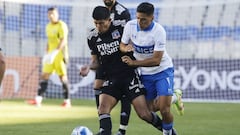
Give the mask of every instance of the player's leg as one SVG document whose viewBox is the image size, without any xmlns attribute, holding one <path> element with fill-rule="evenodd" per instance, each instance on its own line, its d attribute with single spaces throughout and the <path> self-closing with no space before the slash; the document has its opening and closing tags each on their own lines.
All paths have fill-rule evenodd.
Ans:
<svg viewBox="0 0 240 135">
<path fill-rule="evenodd" d="M 54 65 L 52 64 L 43 63 L 42 71 L 42 75 L 40 77 L 39 85 L 37 95 L 35 98 L 36 99 L 26 101 L 30 104 L 34 105 L 41 106 L 42 101 L 43 97 L 43 94 L 46 92 L 48 84 L 48 80 L 50 76 L 54 70 Z"/>
<path fill-rule="evenodd" d="M 98 134 L 101 135 L 111 135 L 112 129 L 112 123 L 110 113 L 113 107 L 117 104 L 117 100 L 113 97 L 107 94 L 103 93 L 99 95 L 99 105 L 98 110 L 100 126 L 100 129 Z"/>
<path fill-rule="evenodd" d="M 178 114 L 182 116 L 183 114 L 184 116 L 184 103 L 182 101 L 182 90 L 178 89 L 175 89 L 173 94 L 171 102 L 174 106 Z M 153 103 L 148 104 L 148 105 L 150 109 L 150 110 L 155 111 L 153 112 L 159 111 L 159 106 L 156 105 L 158 98 L 157 98 L 155 99 L 154 99 Z"/>
<path fill-rule="evenodd" d="M 40 107 L 42 102 L 43 96 L 44 93 L 46 92 L 48 84 L 48 80 L 50 75 L 50 73 L 42 73 L 42 75 L 40 77 L 39 86 L 36 97 L 35 98 L 35 99 L 30 100 L 26 101 L 30 104 L 35 105 L 39 107 Z"/>
<path fill-rule="evenodd" d="M 97 67 L 96 74 L 94 84 L 93 86 L 95 94 L 96 107 L 98 108 L 99 104 L 99 98 L 100 90 L 102 87 L 105 80 L 105 74 L 104 70 L 100 67 L 98 69 Z"/>
<path fill-rule="evenodd" d="M 145 96 L 143 95 L 141 95 L 137 97 L 132 100 L 132 104 L 136 112 L 139 117 L 140 118 L 145 121 L 151 124 L 159 130 L 162 130 L 162 122 L 160 118 L 156 113 L 152 112 L 151 113 L 147 106 L 146 99 L 145 101 Z"/>
<path fill-rule="evenodd" d="M 104 80 L 100 79 L 98 79 L 96 78 L 94 82 L 94 87 L 93 85 L 94 89 L 95 97 L 96 106 L 98 109 L 99 105 L 99 99 L 100 89 L 102 86 L 104 82 Z M 97 75 L 95 76 L 97 77 Z"/>
<path fill-rule="evenodd" d="M 179 115 L 184 115 L 184 103 L 182 101 L 182 90 L 178 89 L 175 89 L 172 97 L 172 105 L 173 103 L 176 110 Z"/>
<path fill-rule="evenodd" d="M 131 104 L 129 100 L 126 96 L 125 94 L 121 99 L 121 107 L 120 120 L 120 124 L 119 129 L 116 135 L 125 135 L 127 128 L 131 112 Z"/>
<path fill-rule="evenodd" d="M 64 98 L 64 102 L 62 104 L 63 107 L 71 107 L 70 94 L 69 84 L 67 74 L 67 68 L 65 62 L 64 63 L 63 59 L 56 59 L 54 62 L 55 70 L 59 77 L 62 83 L 63 94 Z"/>
<path fill-rule="evenodd" d="M 169 75 L 169 74 L 173 74 L 173 70 L 169 69 L 167 69 L 166 72 L 168 72 L 168 76 L 166 76 L 163 72 L 156 75 L 154 75 L 155 79 L 155 88 L 157 91 L 158 100 L 157 105 L 159 106 L 160 112 L 162 116 L 162 121 L 163 135 L 172 135 L 173 123 L 173 116 L 171 112 L 171 103 L 173 92 L 173 75 Z M 165 76 L 165 78 L 162 77 Z"/>
<path fill-rule="evenodd" d="M 164 100 L 160 101 L 162 100 L 158 97 L 161 97 L 162 91 L 160 92 L 156 90 L 163 88 L 162 87 L 165 85 L 169 86 L 167 81 L 162 84 L 158 84 L 160 83 L 157 81 L 161 80 L 165 80 L 160 78 L 160 79 L 158 80 L 159 76 L 160 75 L 161 78 L 162 76 L 161 74 L 156 74 L 153 76 L 141 76 L 141 79 L 144 86 L 146 90 L 147 94 L 147 96 L 146 97 L 149 108 L 150 109 L 155 112 L 161 109 L 162 113 L 161 112 L 163 121 L 162 123 L 163 131 L 166 132 L 165 130 L 169 129 L 172 134 L 170 135 L 175 135 L 177 134 L 175 130 L 172 125 L 172 115 L 170 112 L 171 99 L 172 91 L 168 91 L 168 87 L 165 86 L 165 93 L 162 95 L 166 95 L 164 99 Z M 160 104 L 161 103 L 164 105 L 160 106 Z M 153 77 L 154 79 L 154 80 L 152 79 Z M 157 82 L 158 82 L 158 83 L 154 83 Z M 173 80 L 172 78 L 171 80 Z M 159 87 L 156 87 L 157 86 Z M 169 92 L 171 93 L 168 93 Z"/>
<path fill-rule="evenodd" d="M 140 118 L 145 121 L 151 124 L 156 128 L 160 130 L 162 130 L 162 122 L 160 118 L 156 113 L 152 112 L 150 112 L 149 108 L 148 108 L 145 96 L 146 92 L 137 74 L 137 73 L 131 78 L 126 78 L 125 80 L 129 79 L 131 83 L 129 83 L 127 84 L 127 88 L 125 93 L 127 97 L 128 97 L 132 104 L 136 112 L 139 117 Z"/>
<path fill-rule="evenodd" d="M 1 47 L 0 49 L 0 85 L 1 87 L 2 79 L 3 79 L 6 67 L 6 65 L 4 56 L 1 51 Z"/>
</svg>

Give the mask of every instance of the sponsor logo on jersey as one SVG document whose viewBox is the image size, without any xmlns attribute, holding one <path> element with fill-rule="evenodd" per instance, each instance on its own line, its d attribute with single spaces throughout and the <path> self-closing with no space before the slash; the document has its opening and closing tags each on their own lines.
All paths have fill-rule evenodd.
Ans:
<svg viewBox="0 0 240 135">
<path fill-rule="evenodd" d="M 97 45 L 98 53 L 99 51 L 102 56 L 106 55 L 110 55 L 118 51 L 119 47 L 119 43 L 120 45 L 119 41 L 114 41 L 114 42 L 99 44 L 101 45 Z"/>
<path fill-rule="evenodd" d="M 121 36 L 118 30 L 116 30 L 112 32 L 112 37 L 113 39 L 117 39 L 121 37 Z"/>
<path fill-rule="evenodd" d="M 136 52 L 140 53 L 147 54 L 153 53 L 154 49 L 154 45 L 148 46 L 141 46 L 134 44 L 134 48 Z"/>
</svg>

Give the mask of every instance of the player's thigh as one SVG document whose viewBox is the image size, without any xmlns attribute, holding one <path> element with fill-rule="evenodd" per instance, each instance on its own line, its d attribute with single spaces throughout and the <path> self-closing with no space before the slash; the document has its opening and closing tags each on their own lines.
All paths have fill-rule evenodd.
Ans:
<svg viewBox="0 0 240 135">
<path fill-rule="evenodd" d="M 67 69 L 66 65 L 63 60 L 63 59 L 59 60 L 55 60 L 54 63 L 54 68 L 56 72 L 56 74 L 58 74 L 60 76 L 67 76 Z"/>
<path fill-rule="evenodd" d="M 156 98 L 157 94 L 155 86 L 154 79 L 153 81 L 151 76 L 141 76 L 141 80 L 143 84 L 145 89 L 146 89 L 146 99 L 149 100 L 154 100 Z"/>
<path fill-rule="evenodd" d="M 116 104 L 117 103 L 117 99 L 110 95 L 103 93 L 104 94 L 100 94 L 99 99 L 99 105 L 98 110 L 99 114 L 103 114 L 110 113 L 112 109 Z"/>
<path fill-rule="evenodd" d="M 165 112 L 169 113 L 171 108 L 171 100 L 172 96 L 159 96 L 157 101 L 155 105 L 155 109 L 156 108 L 162 113 L 167 113 Z"/>
<path fill-rule="evenodd" d="M 104 80 L 100 79 L 95 79 L 94 84 L 94 89 L 97 90 L 101 88 L 103 86 Z"/>
<path fill-rule="evenodd" d="M 172 96 L 173 94 L 173 82 L 174 84 L 173 80 L 173 77 L 167 77 L 162 79 L 156 80 L 155 86 L 157 91 L 157 95 L 160 96 Z"/>
<path fill-rule="evenodd" d="M 43 64 L 42 69 L 42 77 L 46 76 L 46 74 L 52 74 L 54 71 L 54 65 L 52 64 L 45 64 L 47 63 Z"/>
<path fill-rule="evenodd" d="M 135 110 L 139 117 L 143 118 L 144 117 L 148 117 L 150 112 L 146 102 L 145 96 L 144 95 L 140 95 L 142 96 L 139 96 L 132 100 L 132 104 Z"/>
</svg>

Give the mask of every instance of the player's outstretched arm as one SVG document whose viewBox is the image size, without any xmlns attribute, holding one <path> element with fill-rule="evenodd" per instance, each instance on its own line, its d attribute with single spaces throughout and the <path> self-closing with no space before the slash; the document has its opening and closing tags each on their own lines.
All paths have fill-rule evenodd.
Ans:
<svg viewBox="0 0 240 135">
<path fill-rule="evenodd" d="M 92 55 L 91 59 L 91 63 L 88 65 L 83 65 L 85 66 L 81 67 L 80 72 L 79 74 L 84 77 L 87 76 L 91 68 L 91 70 L 96 70 L 99 65 L 98 63 L 97 56 L 96 55 Z"/>
</svg>

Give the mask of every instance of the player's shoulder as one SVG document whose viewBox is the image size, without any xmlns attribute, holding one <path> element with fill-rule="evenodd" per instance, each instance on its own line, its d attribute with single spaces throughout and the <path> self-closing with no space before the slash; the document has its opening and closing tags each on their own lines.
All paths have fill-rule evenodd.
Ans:
<svg viewBox="0 0 240 135">
<path fill-rule="evenodd" d="M 159 31 L 165 32 L 165 30 L 163 26 L 159 23 L 154 21 L 155 22 L 153 22 L 155 26 L 154 29 L 158 30 Z"/>
<path fill-rule="evenodd" d="M 67 26 L 67 25 L 64 21 L 60 20 L 59 20 L 58 24 L 62 26 Z"/>
<path fill-rule="evenodd" d="M 91 28 L 89 32 L 88 30 L 88 37 L 87 35 L 88 40 L 92 40 L 91 39 L 98 36 L 98 32 L 96 28 L 92 28 L 92 30 Z"/>
<path fill-rule="evenodd" d="M 121 4 L 117 2 L 116 1 L 115 9 L 120 16 L 122 13 L 127 11 L 128 13 L 128 9 L 124 6 Z"/>
</svg>

